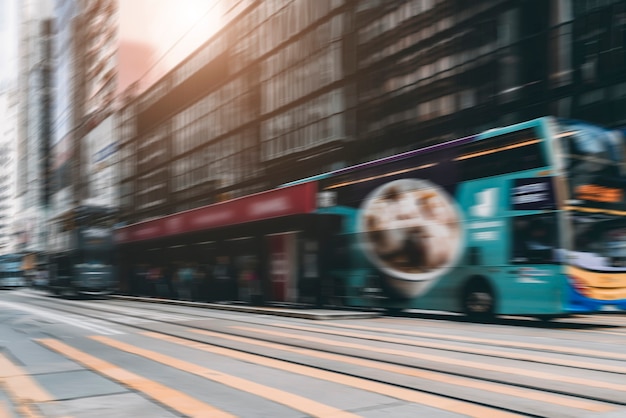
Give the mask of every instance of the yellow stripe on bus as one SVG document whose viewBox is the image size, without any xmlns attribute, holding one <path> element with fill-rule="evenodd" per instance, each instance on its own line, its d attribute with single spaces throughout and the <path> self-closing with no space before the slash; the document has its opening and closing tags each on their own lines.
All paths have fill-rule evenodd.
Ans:
<svg viewBox="0 0 626 418">
<path fill-rule="evenodd" d="M 91 338 L 102 343 L 120 350 L 141 356 L 148 359 L 219 383 L 272 401 L 313 416 L 324 416 L 342 418 L 351 418 L 359 416 L 318 402 L 307 398 L 241 378 L 210 369 L 176 358 L 138 347 L 103 336 L 92 336 Z"/>
<path fill-rule="evenodd" d="M 566 266 L 566 273 L 583 289 L 579 290 L 587 297 L 593 299 L 604 301 L 612 301 L 626 299 L 626 273 L 608 272 L 599 272 L 587 270 L 576 266 Z"/>
<path fill-rule="evenodd" d="M 270 335 L 335 346 L 339 347 L 348 348 L 417 359 L 436 362 L 463 367 L 529 377 L 549 381 L 558 381 L 564 383 L 569 383 L 579 385 L 586 387 L 590 386 L 598 388 L 619 391 L 626 391 L 626 385 L 605 382 L 566 376 L 556 376 L 550 373 L 535 371 L 517 367 L 511 367 L 494 365 L 487 363 L 467 360 L 455 359 L 449 356 L 447 357 L 409 352 L 400 350 L 374 347 L 365 345 L 331 340 L 316 337 L 295 335 L 296 334 L 269 330 L 239 326 L 234 326 L 230 328 Z"/>
<path fill-rule="evenodd" d="M 626 211 L 614 210 L 599 208 L 582 207 L 574 206 L 564 206 L 562 210 L 575 211 L 579 211 L 591 213 L 599 213 L 615 215 L 622 216 L 626 215 Z"/>
<path fill-rule="evenodd" d="M 578 409 L 599 412 L 613 411 L 615 408 L 598 402 L 578 400 L 571 397 L 550 394 L 536 390 L 520 388 L 469 378 L 455 376 L 429 371 L 424 371 L 409 367 L 396 365 L 339 354 L 331 353 L 304 348 L 298 348 L 251 338 L 219 333 L 205 330 L 191 329 L 190 331 L 202 335 L 254 345 L 275 350 L 279 350 L 317 358 L 349 364 L 418 378 L 463 387 L 468 387 L 494 393 Z M 417 403 L 417 398 L 412 401 Z"/>
<path fill-rule="evenodd" d="M 52 339 L 38 339 L 37 341 L 44 346 L 105 376 L 139 392 L 143 393 L 158 402 L 184 415 L 191 417 L 207 417 L 232 418 L 234 416 L 188 395 L 123 369 L 72 347 L 60 341 Z"/>
<path fill-rule="evenodd" d="M 15 408 L 20 415 L 29 418 L 38 418 L 42 415 L 34 408 L 33 403 L 40 403 L 49 402 L 54 399 L 52 395 L 43 388 L 30 376 L 21 368 L 10 361 L 7 357 L 0 353 L 0 380 L 4 385 L 10 397 L 15 404 Z"/>
</svg>

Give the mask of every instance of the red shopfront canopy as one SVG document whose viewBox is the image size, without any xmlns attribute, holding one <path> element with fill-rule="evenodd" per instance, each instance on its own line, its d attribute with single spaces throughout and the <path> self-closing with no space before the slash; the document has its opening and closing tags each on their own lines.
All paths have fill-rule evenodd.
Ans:
<svg viewBox="0 0 626 418">
<path fill-rule="evenodd" d="M 118 244 L 122 244 L 172 236 L 191 232 L 195 232 L 250 222 L 287 216 L 312 213 L 316 208 L 316 197 L 317 187 L 316 183 L 312 182 L 264 192 L 194 209 L 163 217 L 126 226 L 115 230 L 115 240 Z"/>
</svg>

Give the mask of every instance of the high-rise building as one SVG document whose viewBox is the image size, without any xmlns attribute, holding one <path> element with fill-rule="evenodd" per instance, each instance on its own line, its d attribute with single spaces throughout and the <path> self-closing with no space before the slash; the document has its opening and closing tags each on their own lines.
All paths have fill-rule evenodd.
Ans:
<svg viewBox="0 0 626 418">
<path fill-rule="evenodd" d="M 344 143 L 352 138 L 352 125 L 348 120 L 353 105 L 351 92 L 354 61 L 351 57 L 350 17 L 347 2 L 338 0 L 263 2 L 222 0 L 224 14 L 216 19 L 222 26 L 208 41 L 123 110 L 124 116 L 121 190 L 128 221 L 163 215 L 266 189 L 290 178 L 340 166 L 345 157 L 342 153 Z"/>
<path fill-rule="evenodd" d="M 93 145 L 94 140 L 83 140 L 95 128 L 99 129 L 95 136 L 105 136 L 108 142 L 115 133 L 113 121 L 100 126 L 110 115 L 115 94 L 116 68 L 115 58 L 117 1 L 57 0 L 28 0 L 21 3 L 20 18 L 19 75 L 19 121 L 17 153 L 19 171 L 17 193 L 20 202 L 19 223 L 20 251 L 30 254 L 29 265 L 35 261 L 35 255 L 43 253 L 47 246 L 47 234 L 53 230 L 49 227 L 94 194 L 89 191 L 90 174 L 93 169 L 94 154 L 101 151 L 98 145 Z M 84 142 L 90 142 L 90 147 L 83 147 Z"/>
<path fill-rule="evenodd" d="M 17 174 L 17 163 L 16 154 L 18 139 L 17 131 L 18 127 L 17 54 L 17 2 L 12 0 L 0 0 L 0 154 L 0 254 L 13 252 L 16 248 L 16 242 L 18 237 L 13 235 L 14 230 L 18 226 L 14 219 L 17 212 L 16 188 Z"/>
<path fill-rule="evenodd" d="M 17 143 L 18 106 L 16 90 L 8 90 L 0 91 L 0 254 L 13 253 L 17 248 L 17 243 L 21 237 L 16 234 L 18 224 L 14 221 L 17 213 L 16 185 L 17 181 L 17 161 L 16 157 Z"/>
<path fill-rule="evenodd" d="M 609 126 L 626 124 L 626 5 L 623 1 L 559 0 L 482 0 L 467 2 L 456 0 L 408 0 L 390 1 L 358 0 L 355 12 L 357 32 L 358 80 L 357 135 L 356 148 L 350 154 L 365 160 L 468 134 L 549 114 L 571 118 L 579 118 Z"/>
<path fill-rule="evenodd" d="M 51 161 L 52 195 L 49 222 L 52 234 L 56 232 L 67 216 L 71 216 L 75 208 L 94 203 L 93 187 L 90 183 L 97 153 L 103 152 L 96 138 L 104 138 L 103 148 L 110 145 L 107 152 L 116 149 L 116 136 L 115 122 L 110 118 L 113 112 L 117 77 L 117 1 L 55 0 L 54 27 L 55 38 L 54 47 L 55 65 L 54 74 L 55 86 L 52 140 L 50 149 Z"/>
<path fill-rule="evenodd" d="M 18 250 L 30 254 L 29 260 L 33 260 L 34 256 L 44 250 L 45 242 L 45 227 L 46 211 L 49 195 L 48 180 L 48 149 L 50 142 L 51 97 L 52 81 L 51 76 L 52 2 L 48 0 L 28 0 L 20 3 L 19 49 L 18 114 L 17 165 L 18 169 L 17 184 L 17 196 L 19 203 L 19 209 L 16 220 L 17 224 Z"/>
</svg>

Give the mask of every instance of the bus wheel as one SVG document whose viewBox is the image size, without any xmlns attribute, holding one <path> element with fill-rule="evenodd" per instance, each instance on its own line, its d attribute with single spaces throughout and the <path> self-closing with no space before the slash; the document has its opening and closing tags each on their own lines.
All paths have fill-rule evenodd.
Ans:
<svg viewBox="0 0 626 418">
<path fill-rule="evenodd" d="M 490 286 L 484 279 L 470 281 L 463 292 L 463 309 L 466 315 L 472 318 L 488 318 L 493 316 L 495 309 L 495 298 Z"/>
</svg>

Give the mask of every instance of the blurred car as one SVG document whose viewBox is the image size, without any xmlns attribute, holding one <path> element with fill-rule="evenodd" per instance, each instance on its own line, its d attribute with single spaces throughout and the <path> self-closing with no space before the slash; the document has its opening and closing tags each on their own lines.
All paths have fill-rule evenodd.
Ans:
<svg viewBox="0 0 626 418">
<path fill-rule="evenodd" d="M 49 283 L 48 272 L 45 270 L 39 270 L 34 276 L 32 280 L 32 286 L 35 288 L 43 289 L 48 287 Z"/>
</svg>

